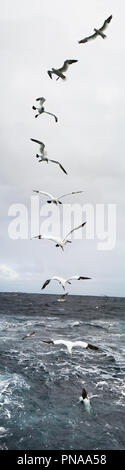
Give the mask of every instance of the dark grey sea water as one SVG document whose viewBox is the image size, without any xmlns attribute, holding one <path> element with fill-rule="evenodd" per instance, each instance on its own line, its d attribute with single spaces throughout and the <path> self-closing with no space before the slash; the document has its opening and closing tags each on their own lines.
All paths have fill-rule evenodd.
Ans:
<svg viewBox="0 0 125 470">
<path fill-rule="evenodd" d="M 0 293 L 0 449 L 25 449 L 29 450 L 42 449 L 60 450 L 69 449 L 83 449 L 125 449 L 125 385 L 124 381 L 125 373 L 124 339 L 125 333 L 125 298 L 120 298 L 69 296 L 66 302 L 59 304 L 57 296 L 22 294 L 1 294 Z M 99 351 L 88 350 L 74 348 L 71 356 L 64 345 L 58 346 L 42 343 L 41 339 L 52 339 L 61 338 L 84 340 L 100 347 Z M 84 406 L 79 400 L 83 386 L 87 389 L 91 404 L 91 413 L 89 414 Z M 33 337 L 22 340 L 24 335 L 33 331 L 37 332 Z"/>
</svg>

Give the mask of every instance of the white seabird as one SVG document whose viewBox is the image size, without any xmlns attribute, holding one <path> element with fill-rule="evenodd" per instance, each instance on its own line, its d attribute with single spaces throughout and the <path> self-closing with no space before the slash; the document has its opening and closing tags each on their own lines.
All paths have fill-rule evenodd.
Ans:
<svg viewBox="0 0 125 470">
<path fill-rule="evenodd" d="M 60 204 L 61 204 L 63 203 L 59 200 L 65 197 L 70 195 L 79 194 L 84 192 L 83 190 L 79 191 L 74 191 L 70 193 L 64 194 L 60 196 L 56 197 L 51 194 L 50 193 L 39 190 L 33 190 L 33 192 L 41 194 L 46 196 L 49 197 L 49 200 L 47 200 L 47 203 L 53 203 L 57 205 Z"/>
<path fill-rule="evenodd" d="M 35 115 L 35 119 L 36 118 L 42 114 L 45 113 L 50 115 L 54 117 L 55 121 L 58 122 L 58 119 L 56 115 L 52 113 L 45 111 L 45 108 L 43 107 L 43 103 L 46 101 L 44 97 L 39 97 L 41 98 L 38 98 L 35 100 L 39 102 L 39 107 L 33 106 L 32 107 L 33 110 L 37 110 L 38 112 L 39 113 Z"/>
<path fill-rule="evenodd" d="M 55 163 L 58 164 L 62 171 L 67 175 L 67 172 L 66 171 L 59 161 L 54 160 L 47 157 L 47 152 L 45 150 L 45 144 L 42 142 L 36 139 L 31 138 L 30 140 L 40 145 L 40 155 L 38 154 L 36 154 L 36 158 L 39 158 L 39 162 L 43 162 L 43 161 L 48 163 L 49 162 Z"/>
<path fill-rule="evenodd" d="M 69 353 L 72 354 L 72 348 L 75 347 L 81 347 L 85 349 L 87 349 L 98 350 L 99 348 L 95 346 L 85 342 L 81 341 L 73 341 L 75 342 L 68 340 L 59 339 L 55 340 L 51 340 L 49 341 L 43 340 L 41 341 L 47 344 L 62 345 L 62 344 L 66 346 L 68 350 Z"/>
<path fill-rule="evenodd" d="M 67 279 L 62 278 L 57 276 L 58 277 L 54 276 L 51 278 L 47 280 L 46 280 L 41 289 L 43 289 L 53 280 L 57 281 L 61 285 L 64 290 L 65 290 L 66 283 L 67 284 L 71 284 L 71 282 L 69 281 L 74 280 L 86 280 L 91 279 L 91 278 L 83 276 L 82 276 L 77 275 L 73 276 Z"/>
<path fill-rule="evenodd" d="M 66 72 L 68 69 L 69 65 L 73 64 L 74 63 L 78 62 L 78 60 L 65 60 L 63 66 L 58 69 L 52 68 L 52 70 L 48 70 L 48 72 L 47 72 L 50 78 L 52 79 L 52 74 L 58 75 L 57 76 L 57 81 L 60 78 L 64 80 L 65 78 L 66 80 L 66 77 L 63 72 Z"/>
<path fill-rule="evenodd" d="M 64 250 L 64 246 L 68 243 L 72 243 L 72 241 L 67 239 L 67 238 L 70 234 L 76 230 L 85 226 L 86 222 L 83 222 L 83 223 L 73 229 L 66 235 L 64 239 L 61 239 L 57 237 L 46 235 L 38 235 L 32 238 L 34 238 L 43 239 L 52 241 L 56 243 L 56 247 L 61 247 L 62 250 Z"/>
<path fill-rule="evenodd" d="M 112 15 L 110 15 L 104 22 L 102 27 L 98 29 L 96 28 L 94 28 L 94 33 L 91 35 L 77 42 L 80 43 L 78 44 L 89 42 L 87 41 L 92 40 L 98 37 L 99 36 L 101 36 L 104 40 L 107 36 L 104 33 L 105 30 L 112 19 Z"/>
</svg>

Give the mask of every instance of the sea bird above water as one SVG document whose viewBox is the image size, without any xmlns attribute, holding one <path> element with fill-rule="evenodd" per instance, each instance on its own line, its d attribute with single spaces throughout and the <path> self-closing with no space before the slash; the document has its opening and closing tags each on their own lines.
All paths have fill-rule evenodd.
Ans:
<svg viewBox="0 0 125 470">
<path fill-rule="evenodd" d="M 47 72 L 50 78 L 52 79 L 52 74 L 58 75 L 57 76 L 57 81 L 60 78 L 64 80 L 66 79 L 66 77 L 63 72 L 66 72 L 68 69 L 69 65 L 73 64 L 74 63 L 78 62 L 78 60 L 65 60 L 63 66 L 58 69 L 52 68 L 52 70 L 48 70 L 48 72 Z"/>
<path fill-rule="evenodd" d="M 30 140 L 38 144 L 39 144 L 40 155 L 38 154 L 36 154 L 36 158 L 40 159 L 39 160 L 39 162 L 43 162 L 43 161 L 48 163 L 49 162 L 55 163 L 58 164 L 62 171 L 67 175 L 67 172 L 66 171 L 59 161 L 54 160 L 47 157 L 47 152 L 45 150 L 45 144 L 42 142 L 36 139 L 31 138 Z"/>
<path fill-rule="evenodd" d="M 72 348 L 75 347 L 81 347 L 85 349 L 87 349 L 98 350 L 99 348 L 95 346 L 85 342 L 81 341 L 73 341 L 75 342 L 68 340 L 59 339 L 55 340 L 52 340 L 48 341 L 44 340 L 41 341 L 47 344 L 61 345 L 62 344 L 66 346 L 68 350 L 69 353 L 72 354 Z"/>
<path fill-rule="evenodd" d="M 59 200 L 69 195 L 79 194 L 84 192 L 83 190 L 79 191 L 74 191 L 70 193 L 65 194 L 58 197 L 56 197 L 51 194 L 47 192 L 37 190 L 33 190 L 33 192 L 41 194 L 49 197 L 49 200 L 48 198 L 47 203 L 51 204 L 52 203 L 56 204 L 56 205 L 61 204 L 63 203 Z"/>
<path fill-rule="evenodd" d="M 60 239 L 56 237 L 47 235 L 41 235 L 41 234 L 34 237 L 33 238 L 43 239 L 52 241 L 56 243 L 56 247 L 61 247 L 62 250 L 64 250 L 64 246 L 68 243 L 72 243 L 72 241 L 67 239 L 68 236 L 76 230 L 85 226 L 86 222 L 83 222 L 83 223 L 73 229 L 66 235 L 64 239 Z"/>
<path fill-rule="evenodd" d="M 103 38 L 101 39 L 105 39 L 107 37 L 104 33 L 105 30 L 112 19 L 112 15 L 110 15 L 104 22 L 102 27 L 98 29 L 96 28 L 94 28 L 94 33 L 91 35 L 79 41 L 78 40 L 79 44 L 89 42 L 87 41 L 92 40 L 98 37 L 99 36 Z"/>
<path fill-rule="evenodd" d="M 55 114 L 45 111 L 45 108 L 43 107 L 43 103 L 46 101 L 44 97 L 39 97 L 41 98 L 38 98 L 35 100 L 39 102 L 39 107 L 33 106 L 32 105 L 32 109 L 37 111 L 39 112 L 35 115 L 35 119 L 36 118 L 42 114 L 45 113 L 50 115 L 54 117 L 55 121 L 58 122 L 58 119 L 55 115 Z"/>
<path fill-rule="evenodd" d="M 51 278 L 47 280 L 46 280 L 41 289 L 41 290 L 45 289 L 46 286 L 53 280 L 57 281 L 61 285 L 64 290 L 65 290 L 66 284 L 71 284 L 71 282 L 69 281 L 74 280 L 86 280 L 91 279 L 91 278 L 83 276 L 82 276 L 77 275 L 73 276 L 67 279 L 62 278 L 57 276 L 58 277 L 54 276 Z"/>
<path fill-rule="evenodd" d="M 36 334 L 36 332 L 34 331 L 30 333 L 29 333 L 22 338 L 22 340 L 23 340 Z"/>
</svg>

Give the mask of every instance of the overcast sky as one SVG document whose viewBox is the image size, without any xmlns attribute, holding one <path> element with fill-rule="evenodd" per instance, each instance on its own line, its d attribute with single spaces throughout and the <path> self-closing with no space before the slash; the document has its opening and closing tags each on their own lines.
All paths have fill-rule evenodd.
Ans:
<svg viewBox="0 0 125 470">
<path fill-rule="evenodd" d="M 1 146 L 0 197 L 1 228 L 0 233 L 0 291 L 11 291 L 40 292 L 40 287 L 44 281 L 54 275 L 61 275 L 65 277 L 76 274 L 90 276 L 93 280 L 86 282 L 73 282 L 69 289 L 70 294 L 111 295 L 124 296 L 125 276 L 123 262 L 125 253 L 124 230 L 124 187 L 125 159 L 124 155 L 125 133 L 124 129 L 125 101 L 124 27 L 125 7 L 123 0 L 48 0 L 2 0 L 0 26 L 1 70 L 0 107 Z M 82 233 L 82 238 L 74 239 L 72 245 L 66 246 L 64 253 L 50 242 L 31 239 L 31 198 L 33 189 L 40 189 L 56 195 L 71 191 L 85 189 L 82 195 L 67 197 L 65 201 L 75 214 L 75 222 L 80 222 L 86 218 L 88 224 L 92 223 L 84 212 L 83 204 L 92 205 L 94 216 L 94 239 L 86 237 L 86 231 Z M 105 229 L 108 233 L 107 213 L 109 204 L 113 204 L 116 209 L 116 242 L 112 250 L 100 250 L 96 222 L 98 204 L 105 204 Z M 28 212 L 28 240 L 12 240 L 8 234 L 8 228 L 14 217 L 7 216 L 12 204 L 23 204 Z M 40 199 L 40 225 L 43 220 L 43 232 L 47 234 L 47 224 L 43 217 L 49 212 L 50 220 L 48 229 L 58 234 L 59 222 L 59 209 L 45 204 L 46 199 Z M 55 165 L 43 163 L 40 166 L 34 157 L 39 148 L 30 141 L 30 137 L 42 140 L 45 144 L 49 158 L 59 159 L 68 172 L 68 177 Z M 78 45 L 78 40 L 92 33 L 94 27 L 101 27 L 105 19 L 112 14 L 113 18 L 108 26 L 106 41 L 99 38 L 86 44 Z M 78 63 L 71 65 L 67 73 L 67 81 L 50 79 L 46 71 L 52 67 L 60 67 L 65 59 L 77 59 Z M 46 109 L 56 114 L 59 119 L 57 125 L 52 117 L 44 115 L 35 120 L 32 106 L 38 96 L 44 96 L 46 100 Z M 64 235 L 71 228 L 68 209 L 64 206 Z M 45 293 L 61 293 L 61 289 L 54 281 L 46 289 Z M 80 213 L 83 207 L 82 220 Z"/>
</svg>

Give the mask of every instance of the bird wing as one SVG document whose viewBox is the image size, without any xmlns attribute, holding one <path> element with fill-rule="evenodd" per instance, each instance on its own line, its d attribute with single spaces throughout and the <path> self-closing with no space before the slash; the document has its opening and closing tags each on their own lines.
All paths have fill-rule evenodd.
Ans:
<svg viewBox="0 0 125 470">
<path fill-rule="evenodd" d="M 102 28 L 101 26 L 100 31 L 104 31 L 105 30 L 112 19 L 112 15 L 110 15 L 104 22 Z"/>
<path fill-rule="evenodd" d="M 67 281 L 74 280 L 79 280 L 79 276 L 78 275 L 74 275 L 76 276 L 73 276 L 67 279 Z"/>
<path fill-rule="evenodd" d="M 39 235 L 35 236 L 32 238 L 39 238 L 41 236 Z"/>
<path fill-rule="evenodd" d="M 68 279 L 68 281 L 71 280 L 87 280 L 92 278 L 86 277 L 75 275 L 76 276 L 72 276 L 72 277 Z"/>
<path fill-rule="evenodd" d="M 59 165 L 62 170 L 65 174 L 67 174 L 66 170 L 64 168 L 60 163 L 60 162 L 50 159 L 48 160 Z"/>
<path fill-rule="evenodd" d="M 52 79 L 52 72 L 53 71 L 49 70 L 47 72 L 50 78 Z"/>
<path fill-rule="evenodd" d="M 66 79 L 65 75 L 62 73 L 63 69 L 63 67 L 59 69 L 54 69 L 53 72 L 55 74 L 59 77 L 57 78 L 62 78 L 64 81 Z"/>
<path fill-rule="evenodd" d="M 50 283 L 51 279 L 48 279 L 48 281 L 47 279 L 41 288 L 41 291 L 43 289 Z"/>
<path fill-rule="evenodd" d="M 98 350 L 100 349 L 96 346 L 92 345 L 88 343 L 87 348 L 87 349 Z"/>
<path fill-rule="evenodd" d="M 56 122 L 58 122 L 58 120 L 57 116 L 52 113 L 45 111 L 45 113 L 54 117 Z"/>
<path fill-rule="evenodd" d="M 77 60 L 65 60 L 63 66 L 59 69 L 57 69 L 61 72 L 65 72 L 70 64 L 77 62 L 79 61 Z"/>
<path fill-rule="evenodd" d="M 69 64 L 67 65 L 69 65 L 73 63 L 75 63 L 79 61 L 75 59 L 71 60 L 73 59 L 65 61 Z"/>
<path fill-rule="evenodd" d="M 25 338 L 29 337 L 33 336 L 36 332 L 34 331 L 26 335 L 22 338 L 22 340 L 27 339 Z"/>
<path fill-rule="evenodd" d="M 59 340 L 54 340 L 53 343 L 56 344 L 63 344 L 67 346 L 68 341 L 61 339 L 57 339 Z"/>
<path fill-rule="evenodd" d="M 51 237 L 44 235 L 43 234 L 42 239 L 43 239 L 52 241 L 56 243 L 59 243 L 59 240 L 55 237 Z"/>
<path fill-rule="evenodd" d="M 77 346 L 85 348 L 87 348 L 88 344 L 86 342 L 80 341 L 76 341 L 73 343 L 73 347 Z"/>
<path fill-rule="evenodd" d="M 36 139 L 31 138 L 30 140 L 34 142 L 39 144 L 40 146 L 41 144 L 41 149 L 42 151 L 42 147 L 44 151 L 45 146 L 46 145 L 42 142 Z"/>
<path fill-rule="evenodd" d="M 85 191 L 75 191 L 65 194 L 62 195 L 57 198 L 60 199 L 64 197 L 69 195 L 73 195 L 78 193 L 82 193 Z"/>
<path fill-rule="evenodd" d="M 97 31 L 96 33 L 95 31 L 93 34 L 87 37 L 86 37 L 83 39 L 77 42 L 80 44 L 81 43 L 85 43 L 89 41 L 90 40 L 95 39 L 98 35 Z"/>
<path fill-rule="evenodd" d="M 53 276 L 52 279 L 53 280 L 57 280 L 59 282 L 63 281 L 63 279 L 57 276 Z"/>
<path fill-rule="evenodd" d="M 47 344 L 54 344 L 54 342 L 52 340 L 48 341 L 43 340 L 41 341 Z"/>
<path fill-rule="evenodd" d="M 71 230 L 65 237 L 63 241 L 66 240 L 67 237 L 73 232 L 78 229 L 83 227 L 86 223 L 87 222 L 83 222 L 83 223 Z"/>
<path fill-rule="evenodd" d="M 92 278 L 84 276 L 79 276 L 78 280 L 90 280 Z"/>
<path fill-rule="evenodd" d="M 51 198 L 52 200 L 53 198 L 53 197 L 50 193 L 41 191 L 40 189 L 40 191 L 36 190 L 33 190 L 33 192 L 39 193 L 47 196 Z"/>
<path fill-rule="evenodd" d="M 46 100 L 44 97 L 40 97 L 36 99 L 36 101 L 40 101 L 41 106 Z"/>
</svg>

